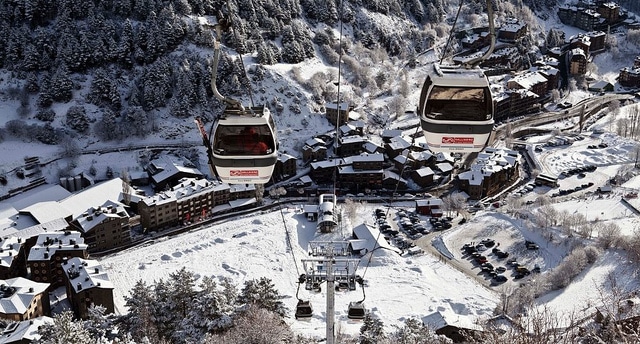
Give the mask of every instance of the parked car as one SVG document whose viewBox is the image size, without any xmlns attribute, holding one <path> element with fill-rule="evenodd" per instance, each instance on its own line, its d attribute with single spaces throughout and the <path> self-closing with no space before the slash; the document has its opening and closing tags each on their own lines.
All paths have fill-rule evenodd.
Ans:
<svg viewBox="0 0 640 344">
<path fill-rule="evenodd" d="M 507 277 L 503 275 L 496 275 L 493 279 L 495 283 L 503 283 L 507 281 Z"/>
<path fill-rule="evenodd" d="M 531 241 L 527 240 L 526 239 L 525 244 L 526 248 L 530 250 L 537 250 L 539 249 L 539 245 Z"/>
</svg>

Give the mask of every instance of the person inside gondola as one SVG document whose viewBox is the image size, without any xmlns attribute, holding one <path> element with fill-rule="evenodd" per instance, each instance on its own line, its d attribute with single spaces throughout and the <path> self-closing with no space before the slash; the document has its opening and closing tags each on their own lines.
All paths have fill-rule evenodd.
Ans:
<svg viewBox="0 0 640 344">
<path fill-rule="evenodd" d="M 255 128 L 251 127 L 245 127 L 242 131 L 243 144 L 245 153 L 249 155 L 264 155 L 268 153 L 268 147 L 266 143 L 261 141 L 260 137 Z"/>
</svg>

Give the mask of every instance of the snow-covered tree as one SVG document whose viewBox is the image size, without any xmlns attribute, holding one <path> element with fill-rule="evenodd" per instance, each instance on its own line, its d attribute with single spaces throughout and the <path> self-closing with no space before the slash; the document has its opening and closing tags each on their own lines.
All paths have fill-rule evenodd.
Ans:
<svg viewBox="0 0 640 344">
<path fill-rule="evenodd" d="M 78 105 L 74 105 L 67 110 L 65 123 L 70 127 L 76 131 L 81 133 L 85 133 L 89 127 L 89 120 L 86 114 L 86 110 L 85 110 L 84 106 Z"/>
<path fill-rule="evenodd" d="M 53 317 L 53 324 L 45 324 L 38 329 L 38 333 L 42 336 L 36 343 L 43 344 L 85 344 L 94 342 L 91 337 L 90 333 L 84 327 L 82 323 L 73 320 L 74 315 L 72 311 L 65 311 Z"/>
<path fill-rule="evenodd" d="M 100 68 L 96 72 L 92 81 L 89 93 L 86 98 L 93 104 L 98 105 L 105 105 L 114 111 L 119 111 L 121 107 L 120 96 L 118 91 L 116 82 L 112 78 L 110 74 L 106 69 Z"/>
<path fill-rule="evenodd" d="M 363 323 L 360 329 L 359 340 L 358 344 L 375 344 L 382 340 L 386 338 L 386 334 L 384 331 L 384 323 L 378 318 L 373 317 L 368 311 L 363 320 Z"/>
<path fill-rule="evenodd" d="M 274 284 L 269 278 L 261 277 L 262 278 L 246 281 L 244 286 L 237 299 L 237 303 L 242 306 L 254 305 L 258 307 L 266 309 L 279 315 L 284 318 L 288 312 L 282 301 L 282 297 L 276 289 Z"/>
<path fill-rule="evenodd" d="M 223 334 L 209 335 L 205 338 L 204 343 L 209 344 L 263 344 L 286 343 L 311 343 L 316 341 L 303 341 L 303 338 L 296 338 L 292 332 L 291 328 L 285 324 L 280 316 L 263 308 L 253 305 L 236 318 L 233 328 Z"/>
<path fill-rule="evenodd" d="M 179 329 L 176 333 L 185 341 L 189 343 L 194 343 L 203 338 L 208 333 L 220 333 L 230 328 L 233 322 L 232 319 L 235 309 L 234 305 L 237 292 L 236 287 L 227 279 L 223 279 L 222 283 L 218 285 L 213 277 L 205 276 L 199 286 L 200 288 L 193 300 L 192 306 L 187 315 L 181 322 Z"/>
</svg>

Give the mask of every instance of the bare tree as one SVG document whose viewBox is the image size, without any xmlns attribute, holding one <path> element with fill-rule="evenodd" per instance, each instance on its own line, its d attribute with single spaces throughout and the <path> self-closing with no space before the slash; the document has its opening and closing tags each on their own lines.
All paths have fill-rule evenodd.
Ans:
<svg viewBox="0 0 640 344">
<path fill-rule="evenodd" d="M 206 344 L 243 344 L 247 343 L 258 344 L 285 343 L 292 343 L 295 336 L 290 327 L 283 322 L 281 317 L 275 313 L 259 307 L 254 306 L 250 306 L 248 310 L 242 313 L 234 322 L 234 326 L 228 331 L 221 335 L 207 335 L 203 342 Z M 312 343 L 310 339 L 307 343 Z"/>
<path fill-rule="evenodd" d="M 131 200 L 131 184 L 130 186 L 131 179 L 129 175 L 128 171 L 124 170 L 121 173 L 122 187 L 123 201 L 125 205 L 129 205 Z"/>
</svg>

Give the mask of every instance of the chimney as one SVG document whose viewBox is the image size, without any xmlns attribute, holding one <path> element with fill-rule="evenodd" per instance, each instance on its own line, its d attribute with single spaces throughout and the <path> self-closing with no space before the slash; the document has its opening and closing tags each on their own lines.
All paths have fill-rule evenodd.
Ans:
<svg viewBox="0 0 640 344">
<path fill-rule="evenodd" d="M 77 289 L 78 291 L 82 290 L 82 284 L 81 283 L 77 283 Z"/>
</svg>

